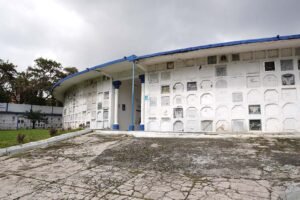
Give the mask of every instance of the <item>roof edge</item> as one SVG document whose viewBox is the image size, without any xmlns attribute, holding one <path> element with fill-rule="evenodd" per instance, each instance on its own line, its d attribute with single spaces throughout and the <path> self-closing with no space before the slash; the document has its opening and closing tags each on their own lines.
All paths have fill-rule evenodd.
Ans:
<svg viewBox="0 0 300 200">
<path fill-rule="evenodd" d="M 182 48 L 173 50 L 165 51 L 149 54 L 144 55 L 140 56 L 139 56 L 135 59 L 138 60 L 159 56 L 170 55 L 170 54 L 183 53 L 187 52 L 200 50 L 214 48 L 222 47 L 239 45 L 246 44 L 258 43 L 267 42 L 278 41 L 283 40 L 300 39 L 300 34 L 296 34 L 294 35 L 290 35 L 282 36 L 278 35 L 274 37 L 261 38 L 257 39 L 252 39 L 244 40 L 234 41 L 219 43 L 205 45 L 190 47 L 186 48 Z"/>
</svg>

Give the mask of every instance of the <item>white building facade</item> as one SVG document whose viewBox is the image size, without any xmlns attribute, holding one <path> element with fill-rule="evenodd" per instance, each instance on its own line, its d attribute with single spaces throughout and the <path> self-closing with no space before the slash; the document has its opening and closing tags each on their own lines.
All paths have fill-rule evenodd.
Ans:
<svg viewBox="0 0 300 200">
<path fill-rule="evenodd" d="M 54 95 L 64 103 L 63 124 L 65 128 L 75 128 L 81 125 L 88 126 L 93 129 L 138 130 L 176 132 L 296 132 L 300 130 L 300 35 L 292 35 L 252 40 L 248 40 L 201 46 L 141 56 L 131 56 L 90 68 L 62 80 L 54 86 Z"/>
<path fill-rule="evenodd" d="M 32 124 L 31 120 L 30 120 L 25 117 L 25 113 L 30 111 L 30 110 L 34 111 L 38 111 L 42 113 L 44 120 L 42 121 L 37 121 L 36 124 L 36 128 L 58 128 L 62 127 L 62 113 L 63 107 L 45 106 L 22 104 L 0 103 L 0 130 L 21 129 L 23 129 L 32 128 Z"/>
</svg>

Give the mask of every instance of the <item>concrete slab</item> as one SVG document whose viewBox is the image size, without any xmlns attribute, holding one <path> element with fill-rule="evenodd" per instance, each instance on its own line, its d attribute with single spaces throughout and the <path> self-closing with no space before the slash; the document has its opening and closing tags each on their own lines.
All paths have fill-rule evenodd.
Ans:
<svg viewBox="0 0 300 200">
<path fill-rule="evenodd" d="M 0 182 L 0 199 L 7 199 L 140 199 L 272 199 L 297 199 L 299 193 L 300 167 L 300 139 L 294 138 L 272 138 L 266 137 L 232 138 L 137 138 L 126 135 L 102 135 L 94 133 L 91 133 L 69 139 L 45 148 L 35 149 L 18 155 L 1 157 Z"/>
</svg>

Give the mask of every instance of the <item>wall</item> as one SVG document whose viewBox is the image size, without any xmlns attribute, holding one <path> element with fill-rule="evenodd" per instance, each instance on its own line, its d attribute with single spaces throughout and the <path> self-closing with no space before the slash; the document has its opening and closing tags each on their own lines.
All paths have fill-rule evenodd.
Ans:
<svg viewBox="0 0 300 200">
<path fill-rule="evenodd" d="M 89 127 L 93 129 L 107 129 L 111 127 L 111 123 L 112 101 L 112 83 L 110 78 L 104 77 L 100 77 L 97 79 L 89 80 L 82 83 L 76 84 L 73 88 L 69 89 L 65 96 L 63 118 L 63 124 L 64 128 L 76 128 L 82 125 Z"/>
<path fill-rule="evenodd" d="M 14 104 L 0 103 L 0 129 L 8 129 L 27 128 L 31 128 L 32 124 L 30 120 L 25 118 L 24 115 L 25 113 L 30 111 L 31 108 L 34 111 L 39 111 L 44 114 L 44 118 L 47 119 L 48 123 L 41 122 L 37 122 L 36 124 L 36 128 L 46 128 L 53 127 L 58 128 L 62 126 L 62 112 L 63 108 L 62 107 L 40 106 L 36 105 L 20 104 Z"/>
<path fill-rule="evenodd" d="M 147 67 L 150 71 L 146 73 L 145 110 L 145 123 L 147 131 L 212 132 L 210 131 L 224 132 L 228 131 L 239 132 L 281 132 L 300 131 L 299 121 L 300 119 L 300 81 L 299 76 L 300 70 L 300 49 L 286 48 L 288 49 L 276 49 L 263 51 L 247 52 L 231 55 L 220 55 L 201 58 L 164 63 Z"/>
<path fill-rule="evenodd" d="M 128 128 L 131 123 L 131 110 L 132 106 L 131 103 L 132 85 L 132 81 L 130 80 L 124 80 L 126 81 L 122 81 L 122 85 L 120 86 L 119 93 L 119 103 L 118 108 L 119 116 L 118 120 L 119 122 L 120 130 L 128 130 Z M 141 85 L 139 80 L 135 78 L 135 110 L 135 129 L 138 130 L 140 122 L 140 114 L 141 94 Z M 122 109 L 122 105 L 123 107 L 125 104 L 125 110 Z"/>
</svg>

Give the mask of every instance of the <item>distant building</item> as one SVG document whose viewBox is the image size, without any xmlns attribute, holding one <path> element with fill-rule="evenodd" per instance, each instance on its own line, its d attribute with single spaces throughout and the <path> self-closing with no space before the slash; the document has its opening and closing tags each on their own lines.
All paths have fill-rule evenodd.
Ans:
<svg viewBox="0 0 300 200">
<path fill-rule="evenodd" d="M 207 45 L 156 53 L 142 56 L 130 56 L 96 66 L 66 77 L 54 85 L 53 93 L 56 98 L 64 102 L 63 126 L 75 128 L 83 123 L 93 129 L 138 130 L 153 131 L 198 132 L 281 132 L 300 131 L 300 35 L 290 35 L 267 38 L 237 41 Z"/>
<path fill-rule="evenodd" d="M 4 130 L 13 129 L 31 128 L 32 124 L 30 120 L 24 117 L 24 114 L 32 109 L 32 111 L 39 111 L 43 114 L 45 121 L 40 121 L 36 122 L 36 128 L 48 128 L 52 127 L 57 128 L 62 127 L 62 112 L 63 108 L 61 107 L 43 106 L 23 104 L 0 103 L 0 129 Z"/>
</svg>

